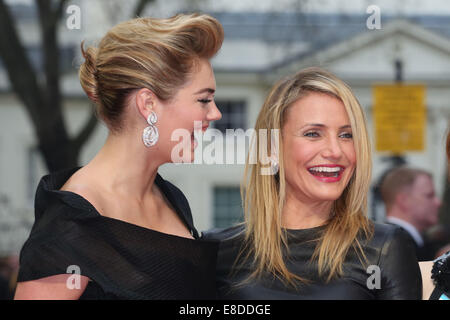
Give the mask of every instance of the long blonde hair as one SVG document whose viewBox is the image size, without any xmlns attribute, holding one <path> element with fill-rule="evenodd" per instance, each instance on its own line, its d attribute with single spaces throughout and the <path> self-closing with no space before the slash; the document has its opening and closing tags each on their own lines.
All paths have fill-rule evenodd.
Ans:
<svg viewBox="0 0 450 320">
<path fill-rule="evenodd" d="M 367 215 L 367 195 L 369 190 L 371 173 L 371 149 L 363 110 L 348 86 L 334 75 L 319 68 L 308 68 L 278 82 L 272 89 L 265 101 L 256 122 L 255 131 L 277 129 L 282 130 L 287 109 L 304 96 L 312 92 L 318 92 L 332 95 L 343 102 L 351 124 L 357 161 L 355 171 L 342 195 L 334 203 L 332 215 L 316 247 L 312 260 L 317 259 L 319 276 L 325 275 L 328 281 L 343 273 L 343 263 L 349 249 L 353 247 L 365 258 L 361 245 L 357 237 L 361 230 L 368 239 L 372 233 L 372 228 Z M 247 259 L 252 257 L 256 268 L 249 278 L 258 277 L 268 272 L 286 282 L 294 284 L 295 280 L 308 281 L 289 271 L 283 258 L 283 248 L 287 248 L 287 238 L 281 224 L 281 215 L 285 199 L 285 173 L 283 163 L 283 154 L 282 143 L 280 140 L 278 153 L 279 163 L 279 172 L 275 175 L 262 175 L 263 164 L 259 161 L 252 163 L 247 159 L 243 181 L 241 187 L 245 217 L 245 242 L 244 251 Z M 254 146 L 260 148 L 258 135 L 255 135 Z M 271 145 L 268 143 L 266 153 L 271 154 Z"/>
</svg>

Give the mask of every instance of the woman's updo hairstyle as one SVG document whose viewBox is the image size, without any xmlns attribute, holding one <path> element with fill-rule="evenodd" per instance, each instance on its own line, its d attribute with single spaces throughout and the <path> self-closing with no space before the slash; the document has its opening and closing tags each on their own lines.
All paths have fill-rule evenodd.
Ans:
<svg viewBox="0 0 450 320">
<path fill-rule="evenodd" d="M 168 19 L 138 18 L 121 23 L 112 28 L 103 38 L 100 42 L 98 48 L 90 47 L 85 50 L 81 43 L 81 49 L 85 62 L 81 65 L 79 73 L 80 81 L 82 87 L 88 96 L 96 105 L 98 114 L 111 131 L 119 131 L 121 127 L 121 121 L 126 99 L 131 92 L 137 89 L 148 88 L 161 100 L 167 101 L 173 98 L 179 88 L 188 81 L 189 76 L 198 59 L 210 59 L 216 54 L 222 45 L 224 34 L 221 24 L 213 17 L 203 14 L 180 14 Z"/>
</svg>

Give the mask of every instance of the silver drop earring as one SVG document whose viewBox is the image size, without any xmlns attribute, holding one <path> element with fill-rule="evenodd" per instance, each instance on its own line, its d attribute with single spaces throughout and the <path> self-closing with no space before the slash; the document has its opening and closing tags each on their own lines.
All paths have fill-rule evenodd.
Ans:
<svg viewBox="0 0 450 320">
<path fill-rule="evenodd" d="M 151 112 L 147 119 L 147 123 L 150 125 L 144 129 L 142 137 L 144 145 L 147 147 L 151 147 L 151 146 L 155 145 L 159 138 L 159 133 L 157 128 L 155 125 L 158 119 L 156 114 L 153 110 Z"/>
</svg>

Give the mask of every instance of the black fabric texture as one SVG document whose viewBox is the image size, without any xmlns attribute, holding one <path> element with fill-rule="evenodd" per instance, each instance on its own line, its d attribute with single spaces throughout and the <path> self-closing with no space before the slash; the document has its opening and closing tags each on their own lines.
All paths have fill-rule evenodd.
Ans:
<svg viewBox="0 0 450 320">
<path fill-rule="evenodd" d="M 195 238 L 191 239 L 163 233 L 119 220 L 102 216 L 86 199 L 75 193 L 58 190 L 78 168 L 44 176 L 37 189 L 35 203 L 35 221 L 29 237 L 20 252 L 20 267 L 18 277 L 19 282 L 33 280 L 54 275 L 68 273 L 68 266 L 78 266 L 82 275 L 91 279 L 80 299 L 152 299 L 165 300 L 188 299 L 211 299 L 215 297 L 214 273 L 218 246 L 217 242 L 198 239 L 198 233 L 194 226 L 188 202 L 181 191 L 158 174 L 155 182 Z"/>
<path fill-rule="evenodd" d="M 435 258 L 436 253 L 439 248 L 433 243 L 428 241 L 427 238 L 425 234 L 421 234 L 422 237 L 424 241 L 424 245 L 423 246 L 419 246 L 409 232 L 401 226 L 394 223 L 392 223 L 387 221 L 384 223 L 397 226 L 403 229 L 408 236 L 410 237 L 411 241 L 412 242 L 415 249 L 417 259 L 419 262 L 426 261 L 434 260 Z"/>
<path fill-rule="evenodd" d="M 216 277 L 219 299 L 242 300 L 297 300 L 359 300 L 422 299 L 422 283 L 421 276 L 413 245 L 405 231 L 398 227 L 380 224 L 374 224 L 374 234 L 370 240 L 360 238 L 362 247 L 368 261 L 363 263 L 354 250 L 349 250 L 343 265 L 343 275 L 326 283 L 325 276 L 319 276 L 317 262 L 310 261 L 319 239 L 326 226 L 299 230 L 287 230 L 288 249 L 282 253 L 287 267 L 290 271 L 303 278 L 309 280 L 309 283 L 300 283 L 295 287 L 287 285 L 277 278 L 268 274 L 264 275 L 259 279 L 253 279 L 248 284 L 244 282 L 254 270 L 251 259 L 241 260 L 233 266 L 242 248 L 244 225 L 220 230 L 212 230 L 204 233 L 202 238 L 220 240 Z M 375 269 L 369 269 L 370 265 L 379 267 L 379 284 L 375 280 Z"/>
</svg>

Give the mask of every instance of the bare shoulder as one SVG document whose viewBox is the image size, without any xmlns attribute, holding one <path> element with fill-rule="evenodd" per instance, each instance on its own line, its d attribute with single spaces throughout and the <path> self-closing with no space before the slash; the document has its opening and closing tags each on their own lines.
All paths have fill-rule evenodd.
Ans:
<svg viewBox="0 0 450 320">
<path fill-rule="evenodd" d="M 16 300 L 74 300 L 79 299 L 86 288 L 89 280 L 89 278 L 82 276 L 77 276 L 77 279 L 72 279 L 73 275 L 69 274 L 61 274 L 30 281 L 20 282 L 17 285 L 14 298 Z"/>
</svg>

